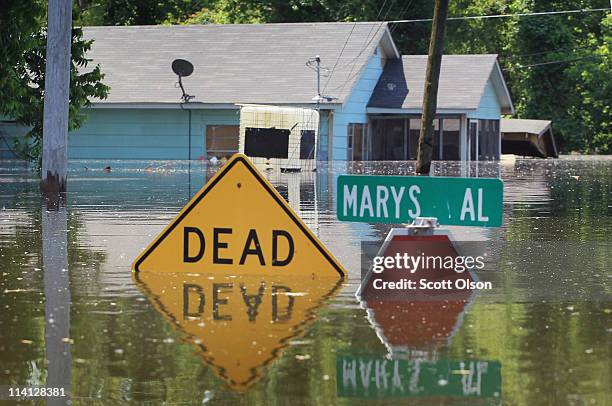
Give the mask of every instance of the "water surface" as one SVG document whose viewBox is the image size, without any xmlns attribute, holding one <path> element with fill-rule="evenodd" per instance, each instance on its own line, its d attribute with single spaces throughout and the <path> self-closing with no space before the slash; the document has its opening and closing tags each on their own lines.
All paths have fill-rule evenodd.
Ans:
<svg viewBox="0 0 612 406">
<path fill-rule="evenodd" d="M 354 294 L 359 284 L 361 242 L 381 243 L 390 226 L 338 222 L 335 213 L 335 178 L 341 173 L 412 174 L 412 164 L 388 162 L 322 165 L 317 172 L 282 173 L 274 168 L 263 173 L 350 273 L 347 282 L 337 287 L 282 280 L 265 281 L 260 310 L 254 317 L 242 295 L 259 291 L 261 283 L 233 277 L 218 278 L 176 275 L 157 281 L 139 281 L 129 272 L 132 261 L 218 168 L 201 162 L 71 161 L 66 206 L 53 211 L 39 198 L 37 178 L 26 168 L 14 162 L 0 162 L 0 385 L 41 386 L 70 386 L 72 404 L 166 403 L 171 404 L 406 404 L 603 404 L 611 400 L 612 320 L 612 277 L 608 246 L 612 220 L 612 160 L 604 157 L 567 157 L 557 160 L 520 160 L 467 168 L 455 163 L 436 163 L 436 175 L 500 176 L 504 181 L 504 226 L 497 229 L 450 227 L 457 240 L 487 243 L 495 257 L 495 267 L 479 277 L 495 281 L 494 290 L 473 295 L 470 300 L 443 303 L 374 305 L 356 301 Z M 215 283 L 224 285 L 228 302 L 217 315 L 199 300 Z M 178 302 L 188 281 L 186 309 Z"/>
</svg>

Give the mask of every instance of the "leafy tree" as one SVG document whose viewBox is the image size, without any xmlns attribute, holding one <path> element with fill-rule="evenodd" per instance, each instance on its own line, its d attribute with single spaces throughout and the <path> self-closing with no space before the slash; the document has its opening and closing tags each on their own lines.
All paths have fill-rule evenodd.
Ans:
<svg viewBox="0 0 612 406">
<path fill-rule="evenodd" d="M 592 152 L 610 154 L 612 150 L 612 60 L 610 52 L 612 41 L 612 14 L 608 14 L 602 21 L 602 37 L 598 38 L 593 33 L 589 33 L 585 46 L 576 53 L 575 63 L 571 64 L 567 70 L 567 76 L 574 85 L 573 90 L 577 102 L 569 107 L 567 121 L 567 126 L 573 136 L 570 140 L 576 145 L 576 149 Z"/>
<path fill-rule="evenodd" d="M 190 15 L 208 5 L 209 1 L 203 0 L 166 0 L 162 1 L 156 0 L 79 0 L 79 6 L 82 11 L 81 19 L 81 23 L 86 26 L 95 25 L 149 25 L 171 23 L 176 23 L 185 19 Z"/>
<path fill-rule="evenodd" d="M 497 53 L 519 117 L 552 120 L 557 140 L 563 150 L 608 153 L 612 150 L 610 146 L 610 61 L 609 52 L 610 34 L 605 35 L 605 23 L 610 17 L 605 17 L 602 24 L 601 13 L 581 13 L 531 17 L 480 20 L 448 21 L 447 53 Z M 527 1 L 517 0 L 503 3 L 490 0 L 461 0 L 451 3 L 451 15 L 470 15 L 505 14 L 606 7 L 606 2 L 581 2 L 557 0 L 543 1 Z"/>
<path fill-rule="evenodd" d="M 46 45 L 46 0 L 1 0 L 0 5 L 0 68 L 0 115 L 8 117 L 31 129 L 23 141 L 17 143 L 16 150 L 25 158 L 37 162 L 41 159 L 45 69 Z M 107 95 L 109 88 L 101 82 L 103 75 L 98 65 L 91 69 L 87 67 L 89 61 L 85 55 L 93 42 L 82 40 L 82 29 L 74 28 L 72 34 L 69 129 L 73 130 L 79 127 L 85 119 L 82 108 L 90 105 L 90 98 L 104 99 Z"/>
<path fill-rule="evenodd" d="M 515 52 L 523 57 L 516 58 L 505 67 L 513 73 L 512 89 L 519 117 L 552 120 L 563 148 L 571 150 L 588 150 L 589 139 L 597 135 L 592 133 L 588 134 L 578 130 L 579 123 L 572 119 L 569 111 L 577 109 L 585 111 L 578 89 L 581 85 L 579 76 L 569 74 L 574 67 L 574 62 L 580 58 L 593 55 L 594 49 L 587 49 L 589 35 L 600 38 L 601 14 L 587 13 L 521 18 L 517 24 L 517 32 L 512 41 L 516 44 Z M 524 10 L 534 12 L 595 7 L 592 3 L 584 1 L 579 2 L 564 0 L 540 0 Z"/>
</svg>

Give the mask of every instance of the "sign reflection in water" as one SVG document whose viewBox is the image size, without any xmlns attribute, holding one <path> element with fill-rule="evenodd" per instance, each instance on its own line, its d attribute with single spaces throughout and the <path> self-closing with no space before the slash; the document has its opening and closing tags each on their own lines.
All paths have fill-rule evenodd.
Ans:
<svg viewBox="0 0 612 406">
<path fill-rule="evenodd" d="M 195 346 L 197 355 L 221 378 L 225 380 L 231 389 L 240 391 L 248 388 L 264 375 L 264 367 L 282 355 L 283 348 L 294 338 L 302 334 L 320 306 L 338 290 L 343 280 L 319 279 L 287 275 L 253 276 L 242 276 L 217 274 L 153 273 L 134 273 L 137 284 L 154 306 L 180 333 L 184 341 Z"/>
<path fill-rule="evenodd" d="M 364 356 L 340 356 L 336 359 L 338 395 L 342 397 L 360 397 L 367 398 L 416 396 L 425 397 L 460 397 L 499 398 L 501 394 L 501 363 L 494 361 L 479 361 L 475 360 L 455 361 L 444 360 L 432 361 L 393 359 L 388 359 L 384 357 Z"/>
<path fill-rule="evenodd" d="M 369 321 L 388 351 L 386 356 L 368 355 L 339 355 L 336 361 L 338 395 L 352 397 L 397 397 L 410 396 L 433 397 L 475 397 L 501 399 L 501 364 L 496 361 L 466 360 L 450 360 L 439 357 L 441 350 L 450 344 L 453 336 L 463 322 L 464 314 L 476 294 L 471 290 L 444 289 L 410 290 L 378 290 L 373 288 L 373 279 L 380 278 L 389 282 L 396 282 L 402 278 L 417 281 L 424 277 L 436 281 L 464 279 L 477 280 L 471 271 L 457 274 L 453 269 L 427 269 L 427 274 L 417 272 L 413 274 L 397 269 L 387 269 L 379 274 L 367 273 L 358 294 L 362 306 L 367 312 Z M 455 256 L 460 255 L 452 242 L 445 233 L 439 232 L 432 236 L 411 236 L 404 229 L 392 232 L 377 255 L 390 257 L 405 253 L 410 255 Z"/>
</svg>

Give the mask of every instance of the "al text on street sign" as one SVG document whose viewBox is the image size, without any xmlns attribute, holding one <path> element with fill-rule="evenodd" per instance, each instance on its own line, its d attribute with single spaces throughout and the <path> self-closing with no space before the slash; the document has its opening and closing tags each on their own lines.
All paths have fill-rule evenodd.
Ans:
<svg viewBox="0 0 612 406">
<path fill-rule="evenodd" d="M 275 189 L 259 172 L 244 154 L 235 154 L 182 209 L 177 216 L 143 252 L 134 262 L 133 269 L 137 272 L 168 272 L 219 273 L 241 275 L 268 275 L 278 273 L 314 277 L 343 277 L 345 273 L 342 267 Z"/>
<path fill-rule="evenodd" d="M 503 184 L 500 179 L 488 178 L 419 177 L 414 176 L 343 175 L 337 180 L 337 214 L 340 221 L 383 223 L 411 223 L 416 217 L 437 217 L 439 224 L 448 225 L 499 227 L 502 223 L 503 193 Z"/>
</svg>

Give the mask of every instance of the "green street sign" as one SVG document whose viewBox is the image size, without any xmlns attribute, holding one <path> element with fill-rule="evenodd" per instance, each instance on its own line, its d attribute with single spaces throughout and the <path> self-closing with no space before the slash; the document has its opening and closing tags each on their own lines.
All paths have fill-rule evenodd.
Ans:
<svg viewBox="0 0 612 406">
<path fill-rule="evenodd" d="M 336 357 L 337 381 L 337 392 L 339 397 L 370 398 L 425 397 L 445 397 L 501 399 L 502 384 L 501 373 L 501 363 L 497 361 L 489 361 L 469 360 L 461 361 L 439 360 L 431 362 L 427 361 L 393 360 L 382 357 L 356 357 L 348 355 Z"/>
<path fill-rule="evenodd" d="M 338 177 L 337 188 L 337 214 L 340 221 L 383 223 L 410 223 L 417 217 L 437 217 L 439 224 L 448 225 L 492 227 L 499 227 L 502 223 L 503 193 L 503 183 L 500 179 L 488 178 L 467 178 L 355 175 L 343 175 Z"/>
</svg>

